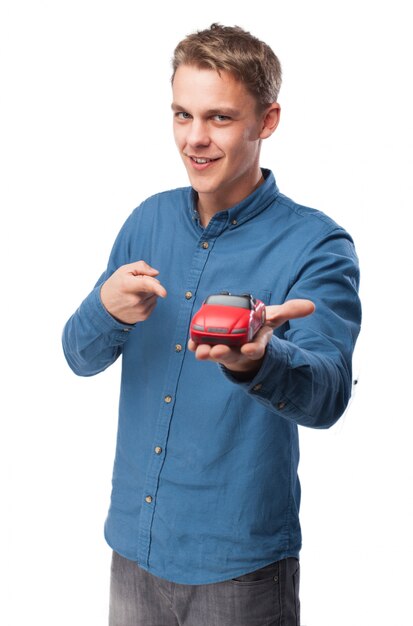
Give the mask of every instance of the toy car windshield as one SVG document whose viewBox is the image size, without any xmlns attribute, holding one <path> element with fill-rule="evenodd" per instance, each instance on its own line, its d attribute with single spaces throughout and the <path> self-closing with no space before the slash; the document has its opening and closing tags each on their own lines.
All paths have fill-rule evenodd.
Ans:
<svg viewBox="0 0 413 626">
<path fill-rule="evenodd" d="M 209 296 L 205 301 L 205 304 L 215 305 L 230 306 L 236 307 L 240 308 L 251 309 L 251 299 L 249 295 L 241 295 L 219 294 Z"/>
</svg>

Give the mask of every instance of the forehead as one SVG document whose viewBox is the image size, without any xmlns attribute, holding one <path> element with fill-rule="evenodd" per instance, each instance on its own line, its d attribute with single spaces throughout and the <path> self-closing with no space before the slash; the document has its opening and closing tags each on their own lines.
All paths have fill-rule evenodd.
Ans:
<svg viewBox="0 0 413 626">
<path fill-rule="evenodd" d="M 232 74 L 226 71 L 217 71 L 213 69 L 205 69 L 190 65 L 180 65 L 176 71 L 172 87 L 174 104 L 185 106 L 201 106 L 206 109 L 215 109 L 220 107 L 233 108 L 255 108 L 256 103 L 254 98 L 243 83 L 235 78 Z"/>
</svg>

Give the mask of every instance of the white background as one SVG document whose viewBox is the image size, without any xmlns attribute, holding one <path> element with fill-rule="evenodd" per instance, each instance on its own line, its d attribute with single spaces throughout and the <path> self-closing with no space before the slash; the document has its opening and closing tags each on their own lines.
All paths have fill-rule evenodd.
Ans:
<svg viewBox="0 0 413 626">
<path fill-rule="evenodd" d="M 306 626 L 383 626 L 413 623 L 410 609 L 412 540 L 411 351 L 411 274 L 409 218 L 412 202 L 412 52 L 408 1 L 303 1 L 174 3 L 94 0 L 4 1 L 0 8 L 1 300 L 3 364 L 1 382 L 1 566 L 6 596 L 0 602 L 0 622 L 5 625 L 96 626 L 106 624 L 110 552 L 103 539 L 103 524 L 107 510 L 116 431 L 119 365 L 92 379 L 75 378 L 64 361 L 59 340 L 63 326 L 103 270 L 115 235 L 130 211 L 152 192 L 188 184 L 171 134 L 170 60 L 175 44 L 188 33 L 216 22 L 241 25 L 271 45 L 282 61 L 284 77 L 281 93 L 282 121 L 275 135 L 264 143 L 262 165 L 273 169 L 281 190 L 298 201 L 325 211 L 350 231 L 356 242 L 362 268 L 363 328 L 354 362 L 359 383 L 347 414 L 330 431 L 301 430 L 302 454 L 300 469 L 303 490 L 302 623 Z"/>
</svg>

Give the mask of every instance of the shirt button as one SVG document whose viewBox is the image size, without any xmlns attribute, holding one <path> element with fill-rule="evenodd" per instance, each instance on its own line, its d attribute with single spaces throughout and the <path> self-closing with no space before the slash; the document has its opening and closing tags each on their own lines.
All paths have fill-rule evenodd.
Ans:
<svg viewBox="0 0 413 626">
<path fill-rule="evenodd" d="M 162 448 L 160 446 L 156 446 L 154 450 L 157 455 L 161 454 L 162 452 Z"/>
<path fill-rule="evenodd" d="M 182 350 L 182 345 L 180 344 L 176 344 L 175 347 L 175 351 L 177 352 L 181 352 Z"/>
<path fill-rule="evenodd" d="M 185 298 L 188 300 L 190 300 L 192 298 L 192 294 L 193 295 L 191 291 L 187 291 L 185 294 Z"/>
<path fill-rule="evenodd" d="M 238 224 L 237 220 L 235 219 L 233 219 L 231 223 L 233 224 L 231 225 L 235 225 L 234 226 Z"/>
<path fill-rule="evenodd" d="M 262 386 L 262 385 L 263 384 L 259 383 L 257 384 L 253 387 L 253 391 L 257 391 L 261 390 Z"/>
<path fill-rule="evenodd" d="M 283 410 L 285 408 L 286 404 L 286 402 L 282 401 L 277 404 L 277 409 L 279 410 Z"/>
<path fill-rule="evenodd" d="M 170 402 L 171 404 L 172 398 L 170 395 L 168 395 L 164 397 L 164 399 L 165 403 L 169 404 Z"/>
<path fill-rule="evenodd" d="M 209 243 L 205 241 L 201 244 L 203 249 L 208 249 L 209 247 Z"/>
<path fill-rule="evenodd" d="M 146 504 L 147 503 L 149 504 L 152 503 L 153 499 L 152 496 L 149 495 L 145 497 Z"/>
</svg>

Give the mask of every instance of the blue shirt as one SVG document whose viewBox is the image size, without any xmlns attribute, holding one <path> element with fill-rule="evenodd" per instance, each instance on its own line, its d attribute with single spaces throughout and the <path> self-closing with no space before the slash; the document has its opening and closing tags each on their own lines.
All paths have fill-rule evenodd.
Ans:
<svg viewBox="0 0 413 626">
<path fill-rule="evenodd" d="M 66 325 L 62 342 L 68 363 L 77 374 L 87 376 L 101 372 L 122 355 L 122 372 L 117 443 L 111 503 L 105 527 L 105 537 L 113 549 L 155 575 L 178 583 L 198 584 L 222 581 L 248 573 L 279 559 L 300 554 L 301 538 L 299 519 L 300 487 L 297 472 L 299 456 L 298 425 L 320 428 L 330 427 L 345 410 L 352 389 L 351 358 L 360 323 L 357 259 L 351 237 L 325 214 L 295 203 L 280 193 L 271 172 L 264 170 L 265 182 L 240 204 L 216 214 L 205 229 L 200 224 L 196 210 L 196 193 L 189 187 L 158 194 L 143 202 L 128 218 L 115 242 L 106 272 Z M 314 315 L 293 321 L 275 330 L 260 371 L 250 382 L 238 382 L 227 370 L 211 362 L 198 362 L 186 346 L 191 317 L 210 293 L 251 293 L 268 304 L 279 304 L 290 298 L 309 298 L 317 305 Z M 119 266 L 142 259 L 160 271 L 159 278 L 168 293 L 146 321 L 130 326 L 117 322 L 104 308 L 99 297 L 101 284 Z"/>
</svg>

